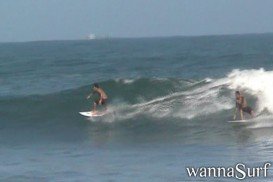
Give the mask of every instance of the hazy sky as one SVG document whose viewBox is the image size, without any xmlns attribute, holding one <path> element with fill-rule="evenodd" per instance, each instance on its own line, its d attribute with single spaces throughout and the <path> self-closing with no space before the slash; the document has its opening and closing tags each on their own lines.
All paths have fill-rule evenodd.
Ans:
<svg viewBox="0 0 273 182">
<path fill-rule="evenodd" d="M 254 33 L 273 32 L 273 0 L 0 0 L 0 42 L 13 41 L 47 40 L 64 39 L 82 39 L 90 33 L 98 35 L 108 35 L 114 37 L 138 37 L 161 36 L 186 35 L 228 34 L 243 33 Z"/>
</svg>

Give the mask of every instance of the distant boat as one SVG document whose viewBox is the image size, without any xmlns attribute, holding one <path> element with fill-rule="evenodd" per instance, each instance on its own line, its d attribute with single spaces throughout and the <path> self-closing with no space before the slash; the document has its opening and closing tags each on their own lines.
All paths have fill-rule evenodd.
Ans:
<svg viewBox="0 0 273 182">
<path fill-rule="evenodd" d="M 95 34 L 92 34 L 92 33 L 88 35 L 87 38 L 88 40 L 92 40 L 97 38 L 96 37 Z"/>
</svg>

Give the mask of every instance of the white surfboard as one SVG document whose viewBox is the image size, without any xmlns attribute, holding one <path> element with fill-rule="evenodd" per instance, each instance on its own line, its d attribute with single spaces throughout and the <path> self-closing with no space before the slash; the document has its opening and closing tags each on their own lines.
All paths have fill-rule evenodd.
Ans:
<svg viewBox="0 0 273 182">
<path fill-rule="evenodd" d="M 235 123 L 248 123 L 250 121 L 244 120 L 230 120 L 232 121 L 228 121 L 226 122 Z"/>
<path fill-rule="evenodd" d="M 87 117 L 97 117 L 102 116 L 106 114 L 106 112 L 97 112 L 99 111 L 95 112 L 89 112 L 91 111 L 87 112 L 79 112 L 79 114 L 80 114 Z"/>
<path fill-rule="evenodd" d="M 233 123 L 247 123 L 245 124 L 249 123 L 253 123 L 256 122 L 252 119 L 246 119 L 244 120 L 234 120 L 228 121 L 226 122 Z"/>
</svg>

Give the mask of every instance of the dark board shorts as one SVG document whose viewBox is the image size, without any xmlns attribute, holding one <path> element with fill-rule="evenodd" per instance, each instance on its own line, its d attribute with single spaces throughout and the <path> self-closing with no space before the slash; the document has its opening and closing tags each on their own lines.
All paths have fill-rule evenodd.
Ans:
<svg viewBox="0 0 273 182">
<path fill-rule="evenodd" d="M 251 114 L 252 112 L 253 111 L 251 107 L 248 106 L 241 109 L 243 110 L 241 111 Z"/>
<path fill-rule="evenodd" d="M 101 104 L 101 105 L 105 105 L 107 100 L 108 99 L 102 99 Z M 98 105 L 99 105 L 99 103 L 100 99 L 99 99 L 94 102 Z"/>
</svg>

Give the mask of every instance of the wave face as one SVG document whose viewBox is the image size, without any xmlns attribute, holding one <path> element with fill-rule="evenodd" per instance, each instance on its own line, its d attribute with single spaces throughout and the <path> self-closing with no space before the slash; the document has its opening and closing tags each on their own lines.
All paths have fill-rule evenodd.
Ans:
<svg viewBox="0 0 273 182">
<path fill-rule="evenodd" d="M 3 126 L 9 127 L 25 125 L 31 127 L 35 126 L 39 128 L 48 136 L 47 131 L 52 130 L 62 129 L 62 132 L 76 129 L 82 125 L 87 119 L 79 115 L 78 112 L 90 110 L 95 97 L 89 100 L 84 99 L 90 93 L 93 82 L 99 82 L 109 96 L 109 113 L 103 117 L 94 119 L 87 123 L 91 125 L 93 133 L 99 133 L 109 129 L 109 127 L 115 127 L 115 131 L 130 132 L 134 135 L 136 131 L 156 134 L 164 131 L 170 135 L 183 133 L 188 137 L 193 135 L 187 132 L 200 133 L 204 132 L 210 137 L 211 131 L 220 133 L 231 128 L 226 121 L 232 120 L 234 105 L 234 90 L 240 90 L 244 94 L 249 104 L 254 110 L 258 116 L 256 120 L 260 122 L 266 121 L 266 123 L 255 127 L 271 126 L 270 122 L 273 109 L 272 84 L 272 45 L 273 35 L 255 36 L 230 36 L 200 37 L 190 38 L 184 37 L 144 39 L 124 39 L 81 41 L 64 41 L 0 44 L 1 65 L 0 90 L 1 122 Z"/>
<path fill-rule="evenodd" d="M 261 69 L 257 70 L 234 70 L 225 77 L 217 79 L 206 79 L 199 81 L 171 78 L 156 78 L 123 79 L 110 80 L 99 83 L 106 91 L 109 96 L 109 110 L 110 114 L 101 118 L 104 122 L 116 122 L 128 120 L 140 117 L 153 120 L 162 121 L 169 119 L 179 122 L 207 118 L 207 119 L 215 117 L 222 120 L 230 120 L 234 106 L 234 90 L 240 90 L 245 96 L 250 106 L 258 113 L 265 112 L 269 114 L 273 112 L 272 80 L 273 72 Z M 12 118 L 13 111 L 20 110 L 22 114 L 20 120 L 24 119 L 28 120 L 30 116 L 39 119 L 54 118 L 66 122 L 69 120 L 77 120 L 81 117 L 76 112 L 89 110 L 95 97 L 90 100 L 85 100 L 85 96 L 91 92 L 91 85 L 45 95 L 35 95 L 16 97 L 1 98 L 1 107 L 4 108 L 4 114 L 7 120 Z"/>
<path fill-rule="evenodd" d="M 258 70 L 251 69 L 253 70 L 234 70 L 228 75 L 228 79 L 229 87 L 232 89 L 238 89 L 248 94 L 256 97 L 257 99 L 257 109 L 259 112 L 265 109 L 266 109 L 271 113 L 273 113 L 273 81 L 272 83 L 273 75 L 273 71 L 266 71 L 262 68 Z"/>
</svg>

